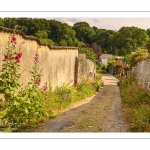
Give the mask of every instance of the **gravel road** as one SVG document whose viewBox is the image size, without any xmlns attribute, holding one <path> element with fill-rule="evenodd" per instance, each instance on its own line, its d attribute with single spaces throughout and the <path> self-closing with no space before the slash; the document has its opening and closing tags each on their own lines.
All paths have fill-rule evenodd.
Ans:
<svg viewBox="0 0 150 150">
<path fill-rule="evenodd" d="M 102 74 L 102 78 L 104 82 L 104 87 L 98 92 L 93 96 L 86 99 L 74 105 L 55 117 L 54 119 L 51 119 L 45 123 L 41 125 L 40 126 L 39 128 L 34 131 L 36 132 L 128 132 L 128 123 L 125 121 L 123 112 L 123 108 L 121 104 L 121 101 L 119 88 L 117 85 L 118 80 L 114 77 L 112 75 L 106 74 Z"/>
</svg>

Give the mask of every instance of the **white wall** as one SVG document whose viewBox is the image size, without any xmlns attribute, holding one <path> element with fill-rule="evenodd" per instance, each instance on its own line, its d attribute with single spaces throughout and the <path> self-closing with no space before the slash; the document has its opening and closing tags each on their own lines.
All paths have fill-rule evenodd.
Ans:
<svg viewBox="0 0 150 150">
<path fill-rule="evenodd" d="M 102 60 L 102 64 L 106 65 L 106 67 L 108 63 L 108 59 L 100 59 Z"/>
</svg>

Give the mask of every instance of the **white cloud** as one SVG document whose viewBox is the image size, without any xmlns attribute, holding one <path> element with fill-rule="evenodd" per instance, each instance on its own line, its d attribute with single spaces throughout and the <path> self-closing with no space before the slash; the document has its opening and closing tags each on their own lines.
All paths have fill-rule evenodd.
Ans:
<svg viewBox="0 0 150 150">
<path fill-rule="evenodd" d="M 89 23 L 90 27 L 95 26 L 99 28 L 110 30 L 116 30 L 116 31 L 120 29 L 121 27 L 126 26 L 130 26 L 128 27 L 135 26 L 139 28 L 145 29 L 145 30 L 149 28 L 150 28 L 150 18 L 110 18 L 112 17 L 108 18 L 87 18 L 89 17 L 85 18 L 86 17 L 82 18 L 73 18 L 75 17 L 71 18 L 64 17 L 62 18 L 53 18 L 54 19 L 60 21 L 60 22 L 64 22 L 72 26 L 74 23 L 79 22 L 85 21 L 85 22 Z M 48 19 L 52 19 L 52 18 L 50 18 Z"/>
</svg>

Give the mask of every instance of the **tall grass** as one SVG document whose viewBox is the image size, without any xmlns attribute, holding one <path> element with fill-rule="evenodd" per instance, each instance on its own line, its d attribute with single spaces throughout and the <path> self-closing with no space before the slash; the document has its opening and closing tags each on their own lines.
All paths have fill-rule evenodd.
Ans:
<svg viewBox="0 0 150 150">
<path fill-rule="evenodd" d="M 119 85 L 121 93 L 122 103 L 127 104 L 127 106 L 131 109 L 133 113 L 130 115 L 132 116 L 130 130 L 132 132 L 149 132 L 150 130 L 150 91 L 147 90 L 147 88 L 142 86 L 139 82 L 135 80 L 134 76 L 129 76 L 131 77 L 122 78 L 119 83 Z"/>
<path fill-rule="evenodd" d="M 101 77 L 99 74 L 93 82 L 92 80 L 92 82 L 87 79 L 85 79 L 80 83 L 73 86 L 67 85 L 69 84 L 64 84 L 63 86 L 59 87 L 53 92 L 50 90 L 46 93 L 43 95 L 41 95 L 45 100 L 46 105 L 47 109 L 46 111 L 51 112 L 49 117 L 53 117 L 52 114 L 55 115 L 71 105 L 75 104 L 75 103 L 84 99 L 87 97 L 94 95 L 96 92 L 100 90 L 102 86 L 102 82 Z"/>
</svg>

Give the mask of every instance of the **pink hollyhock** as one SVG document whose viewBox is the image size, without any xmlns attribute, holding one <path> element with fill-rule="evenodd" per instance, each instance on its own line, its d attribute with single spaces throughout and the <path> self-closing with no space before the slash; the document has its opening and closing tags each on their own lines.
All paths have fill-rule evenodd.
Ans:
<svg viewBox="0 0 150 150">
<path fill-rule="evenodd" d="M 17 44 L 17 39 L 13 34 L 11 37 L 11 42 L 15 44 Z"/>
<path fill-rule="evenodd" d="M 15 59 L 19 64 L 20 62 L 20 58 L 22 57 L 22 53 L 21 53 L 17 54 L 17 56 L 15 58 Z"/>
<path fill-rule="evenodd" d="M 36 52 L 35 57 L 39 57 L 39 54 L 37 53 Z"/>
<path fill-rule="evenodd" d="M 4 58 L 5 60 L 9 59 L 9 57 L 7 53 L 5 56 L 4 54 Z"/>
<path fill-rule="evenodd" d="M 18 54 L 15 58 L 16 62 L 17 61 L 21 58 L 18 57 Z"/>
<path fill-rule="evenodd" d="M 15 58 L 15 60 L 18 60 L 19 59 L 18 54 Z"/>
<path fill-rule="evenodd" d="M 45 84 L 43 87 L 43 91 L 46 92 L 48 91 L 48 88 Z"/>
<path fill-rule="evenodd" d="M 19 60 L 22 56 L 22 53 L 20 53 L 17 55 L 19 58 Z"/>
<path fill-rule="evenodd" d="M 36 53 L 34 57 L 34 61 L 35 63 L 39 63 L 39 54 Z"/>
<path fill-rule="evenodd" d="M 9 56 L 9 60 L 12 60 L 12 56 Z"/>
<path fill-rule="evenodd" d="M 41 83 L 41 79 L 39 79 L 41 78 L 37 79 L 35 83 L 39 85 Z"/>
<path fill-rule="evenodd" d="M 20 63 L 20 59 L 18 59 L 17 62 Z"/>
</svg>

